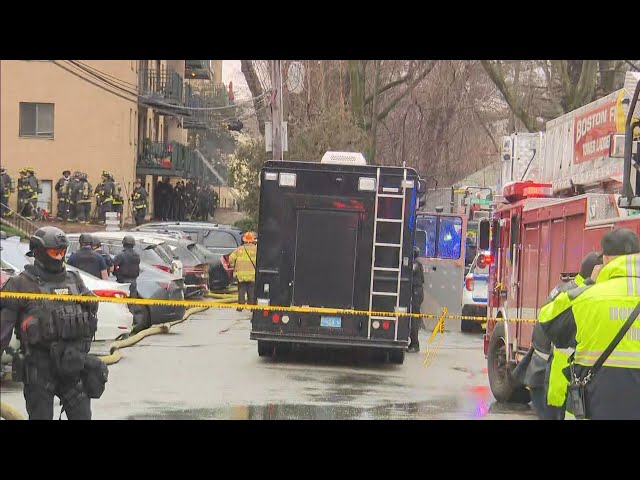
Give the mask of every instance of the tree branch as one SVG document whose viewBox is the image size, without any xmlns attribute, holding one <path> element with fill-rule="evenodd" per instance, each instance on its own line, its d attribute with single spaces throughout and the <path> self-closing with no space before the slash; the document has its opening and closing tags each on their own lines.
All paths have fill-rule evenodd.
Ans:
<svg viewBox="0 0 640 480">
<path fill-rule="evenodd" d="M 520 103 L 510 90 L 498 66 L 486 60 L 482 60 L 481 63 L 486 72 L 501 93 L 514 114 L 521 120 L 527 129 L 531 132 L 539 131 L 541 126 L 538 123 L 536 119 L 531 117 L 522 107 Z"/>
</svg>

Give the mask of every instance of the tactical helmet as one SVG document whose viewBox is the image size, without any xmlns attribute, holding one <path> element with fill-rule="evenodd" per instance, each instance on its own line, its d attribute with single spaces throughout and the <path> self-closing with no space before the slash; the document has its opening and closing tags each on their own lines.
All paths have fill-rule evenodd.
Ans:
<svg viewBox="0 0 640 480">
<path fill-rule="evenodd" d="M 38 228 L 30 238 L 29 246 L 30 250 L 29 254 L 35 258 L 36 264 L 48 272 L 57 273 L 64 271 L 64 257 L 69 244 L 66 234 L 59 228 L 51 226 Z"/>
<path fill-rule="evenodd" d="M 126 235 L 123 239 L 122 241 L 122 245 L 126 247 L 127 246 L 131 246 L 131 247 L 135 246 L 135 241 L 134 237 L 130 235 Z"/>
<path fill-rule="evenodd" d="M 94 249 L 98 248 L 102 246 L 101 241 L 97 236 L 93 235 L 92 238 L 92 242 L 91 244 Z"/>
<path fill-rule="evenodd" d="M 81 246 L 87 245 L 91 245 L 93 241 L 93 236 L 89 233 L 82 233 L 79 238 L 79 242 Z"/>
</svg>

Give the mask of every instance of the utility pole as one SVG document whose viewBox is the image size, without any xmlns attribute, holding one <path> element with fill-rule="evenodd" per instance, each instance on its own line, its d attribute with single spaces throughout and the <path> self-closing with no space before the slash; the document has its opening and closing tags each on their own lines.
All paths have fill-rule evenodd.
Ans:
<svg viewBox="0 0 640 480">
<path fill-rule="evenodd" d="M 281 60 L 271 60 L 271 76 L 272 98 L 271 106 L 272 120 L 272 148 L 274 160 L 283 160 L 282 129 L 283 129 L 282 94 L 282 83 Z"/>
</svg>

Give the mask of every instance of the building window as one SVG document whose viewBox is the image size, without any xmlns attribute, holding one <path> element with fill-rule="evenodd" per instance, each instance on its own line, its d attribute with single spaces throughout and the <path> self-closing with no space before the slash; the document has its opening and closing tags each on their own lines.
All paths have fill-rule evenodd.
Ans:
<svg viewBox="0 0 640 480">
<path fill-rule="evenodd" d="M 32 103 L 20 102 L 19 123 L 19 136 L 24 137 L 36 137 L 53 138 L 54 134 L 54 104 L 50 103 Z"/>
</svg>

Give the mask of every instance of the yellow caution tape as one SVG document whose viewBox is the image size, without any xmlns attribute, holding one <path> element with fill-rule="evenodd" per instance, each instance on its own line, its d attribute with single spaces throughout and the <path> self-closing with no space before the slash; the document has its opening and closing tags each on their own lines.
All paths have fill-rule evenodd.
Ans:
<svg viewBox="0 0 640 480">
<path fill-rule="evenodd" d="M 225 302 L 229 298 L 221 297 L 219 301 L 201 300 L 170 300 L 89 296 L 81 295 L 69 295 L 0 291 L 0 299 L 15 299 L 61 301 L 76 302 L 97 302 L 118 303 L 130 305 L 181 306 L 188 308 L 221 308 L 232 309 L 239 308 L 251 310 L 267 311 L 348 315 L 425 318 L 440 318 L 441 315 L 429 313 L 411 313 L 407 312 L 399 313 L 394 312 L 328 308 L 322 307 L 300 306 L 254 305 Z M 450 320 L 465 320 L 485 322 L 490 321 L 536 323 L 537 319 L 515 318 L 506 319 L 502 318 L 490 318 L 483 316 L 474 316 L 452 315 L 445 314 L 444 318 Z"/>
<path fill-rule="evenodd" d="M 448 311 L 446 307 L 443 307 L 443 311 L 430 336 L 427 342 L 425 354 L 425 359 L 423 363 L 424 367 L 429 367 L 435 358 L 444 337 L 444 321 L 447 315 Z M 437 334 L 440 334 L 440 338 L 435 347 L 435 351 L 431 352 L 429 346 L 433 341 Z"/>
</svg>

